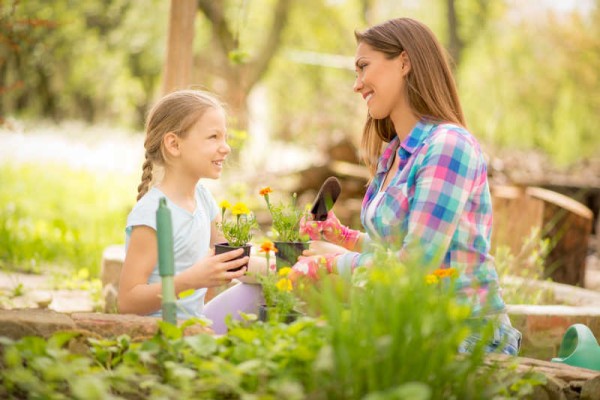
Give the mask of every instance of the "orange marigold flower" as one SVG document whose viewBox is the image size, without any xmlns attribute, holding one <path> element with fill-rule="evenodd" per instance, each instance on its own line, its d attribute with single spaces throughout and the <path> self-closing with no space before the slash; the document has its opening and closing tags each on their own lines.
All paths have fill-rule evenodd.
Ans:
<svg viewBox="0 0 600 400">
<path fill-rule="evenodd" d="M 274 243 L 268 240 L 267 240 L 260 244 L 260 252 L 268 253 L 269 252 L 276 252 L 278 251 L 275 246 Z"/>
<path fill-rule="evenodd" d="M 458 276 L 458 274 L 455 268 L 439 268 L 441 269 L 436 269 L 432 274 L 440 278 L 454 278 Z"/>
<path fill-rule="evenodd" d="M 263 188 L 262 188 L 259 193 L 261 196 L 265 196 L 274 191 L 268 186 Z"/>
</svg>

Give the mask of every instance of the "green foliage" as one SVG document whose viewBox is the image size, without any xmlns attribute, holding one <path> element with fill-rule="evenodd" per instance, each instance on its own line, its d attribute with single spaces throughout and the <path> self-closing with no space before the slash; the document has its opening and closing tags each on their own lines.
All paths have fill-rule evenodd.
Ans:
<svg viewBox="0 0 600 400">
<path fill-rule="evenodd" d="M 221 216 L 222 220 L 219 227 L 230 246 L 243 246 L 249 243 L 253 235 L 252 230 L 258 227 L 256 219 L 254 215 L 244 203 L 239 202 L 232 206 L 229 205 L 229 203 L 224 201 L 225 202 L 221 202 Z M 226 212 L 228 208 L 235 219 L 233 221 L 225 218 Z"/>
<path fill-rule="evenodd" d="M 483 354 L 483 342 L 470 354 L 457 354 L 457 347 L 466 336 L 474 332 L 484 333 L 490 329 L 468 323 L 469 309 L 456 303 L 451 293 L 435 285 L 426 285 L 421 269 L 404 267 L 385 255 L 379 255 L 380 268 L 360 271 L 352 283 L 339 279 L 324 279 L 316 292 L 309 296 L 311 310 L 320 312 L 320 320 L 304 317 L 288 325 L 271 320 L 265 324 L 249 317 L 242 321 L 228 321 L 229 333 L 217 337 L 205 334 L 184 337 L 183 331 L 189 322 L 178 327 L 160 321 L 158 333 L 150 340 L 134 341 L 125 335 L 112 339 L 88 339 L 85 348 L 81 350 L 82 337 L 75 333 L 58 333 L 47 340 L 28 336 L 18 341 L 0 338 L 0 397 L 77 398 L 183 398 L 229 399 L 233 398 L 348 399 L 385 399 L 400 396 L 424 399 L 452 398 L 459 399 L 520 398 L 530 395 L 534 387 L 545 381 L 538 373 L 516 373 L 516 363 L 487 358 Z M 79 349 L 79 353 L 69 352 L 68 348 Z"/>
<path fill-rule="evenodd" d="M 8 38 L 17 39 L 18 51 L 6 52 L 7 41 L 0 41 L 0 51 L 7 56 L 1 72 L 8 85 L 18 80 L 23 84 L 11 91 L 11 96 L 1 96 L 0 112 L 32 117 L 44 116 L 59 119 L 75 118 L 90 121 L 105 119 L 133 124 L 141 125 L 148 104 L 153 98 L 162 68 L 167 18 L 163 18 L 167 11 L 168 3 L 163 1 L 93 0 L 85 3 L 66 0 L 47 1 L 41 0 L 29 0 L 25 1 L 9 0 L 1 5 L 3 32 Z M 33 26 L 26 21 L 39 21 L 44 22 Z M 20 31 L 25 29 L 27 35 L 21 35 Z"/>
<path fill-rule="evenodd" d="M 268 307 L 268 318 L 272 320 L 281 321 L 285 321 L 288 316 L 293 312 L 298 312 L 297 308 L 301 304 L 300 300 L 294 292 L 294 288 L 293 283 L 289 276 L 292 268 L 284 267 L 277 271 L 268 270 L 267 274 L 257 274 L 256 279 L 261 285 L 266 307 Z"/>
<path fill-rule="evenodd" d="M 538 305 L 555 303 L 554 292 L 550 289 L 543 289 L 527 283 L 531 281 L 540 281 L 544 279 L 544 264 L 550 248 L 548 239 L 541 239 L 540 234 L 538 230 L 533 229 L 528 237 L 524 239 L 523 244 L 518 254 L 513 254 L 508 246 L 499 246 L 495 249 L 494 258 L 497 272 L 501 279 L 503 289 L 502 294 L 504 301 L 508 304 L 536 304 Z M 511 277 L 524 278 L 516 282 L 511 282 Z"/>
<path fill-rule="evenodd" d="M 308 211 L 307 208 L 302 209 L 297 204 L 297 194 L 293 193 L 289 202 L 285 202 L 281 201 L 277 203 L 272 203 L 269 194 L 272 192 L 270 188 L 265 188 L 261 190 L 261 195 L 264 197 L 267 207 L 272 218 L 272 229 L 277 241 L 288 242 L 308 241 L 308 237 L 300 234 L 299 229 L 299 225 L 302 218 L 307 216 Z"/>
<path fill-rule="evenodd" d="M 108 245 L 124 242 L 123 225 L 134 199 L 131 195 L 132 182 L 115 173 L 96 173 L 74 170 L 62 165 L 23 165 L 18 166 L 0 165 L 0 178 L 2 189 L 0 196 L 0 267 L 38 273 L 46 269 L 48 265 L 65 266 L 70 270 L 86 270 L 92 278 L 98 276 L 102 252 Z"/>
<path fill-rule="evenodd" d="M 544 14 L 510 23 L 499 20 L 473 44 L 459 72 L 460 89 L 468 121 L 473 132 L 486 141 L 505 148 L 541 149 L 560 164 L 567 164 L 597 154 L 600 144 L 597 127 L 600 123 L 600 117 L 597 111 L 600 106 L 600 81 L 597 76 L 600 69 L 600 30 L 593 13 L 585 16 L 565 13 L 561 15 Z M 600 8 L 595 15 L 600 15 Z"/>
</svg>

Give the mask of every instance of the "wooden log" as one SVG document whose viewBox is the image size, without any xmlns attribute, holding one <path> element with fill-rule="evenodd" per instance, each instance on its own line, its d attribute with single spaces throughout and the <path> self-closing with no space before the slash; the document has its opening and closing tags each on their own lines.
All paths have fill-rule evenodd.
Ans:
<svg viewBox="0 0 600 400">
<path fill-rule="evenodd" d="M 499 245 L 507 245 L 514 255 L 519 255 L 525 241 L 535 230 L 539 231 L 539 237 L 549 239 L 550 243 L 550 249 L 544 265 L 544 278 L 551 277 L 554 281 L 583 287 L 585 282 L 585 265 L 589 239 L 592 229 L 593 213 L 587 207 L 575 200 L 559 193 L 537 187 L 498 186 L 492 188 L 492 198 L 494 210 L 494 219 L 492 243 L 493 254 Z"/>
<path fill-rule="evenodd" d="M 541 228 L 543 221 L 543 204 L 541 200 L 533 199 L 526 195 L 526 187 L 516 186 L 494 186 L 491 188 L 493 208 L 492 253 L 500 246 L 507 246 L 513 255 L 518 255 L 523 247 L 525 240 L 531 235 L 533 230 Z"/>
<path fill-rule="evenodd" d="M 543 201 L 543 217 L 542 236 L 550 239 L 550 250 L 545 263 L 545 275 L 555 281 L 583 287 L 585 282 L 585 266 L 588 248 L 588 242 L 592 231 L 593 217 L 592 211 L 581 203 L 559 193 L 537 187 L 531 187 L 526 190 L 527 196 Z"/>
<path fill-rule="evenodd" d="M 499 365 L 506 368 L 513 368 L 516 361 L 515 372 L 520 373 L 534 372 L 542 374 L 546 377 L 547 381 L 544 385 L 536 387 L 534 393 L 528 398 L 537 399 L 569 399 L 592 400 L 600 400 L 600 391 L 598 390 L 600 383 L 600 371 L 596 371 L 572 366 L 564 364 L 522 357 L 515 358 L 510 356 L 495 354 L 491 354 L 487 356 L 486 365 L 490 366 L 495 365 Z"/>
</svg>

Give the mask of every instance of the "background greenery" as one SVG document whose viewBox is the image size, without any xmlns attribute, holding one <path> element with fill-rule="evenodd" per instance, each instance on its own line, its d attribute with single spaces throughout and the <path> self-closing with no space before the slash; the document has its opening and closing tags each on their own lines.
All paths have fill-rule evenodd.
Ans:
<svg viewBox="0 0 600 400">
<path fill-rule="evenodd" d="M 247 126 L 249 132 L 272 142 L 293 143 L 317 154 L 326 145 L 347 137 L 357 143 L 365 112 L 361 99 L 352 94 L 354 40 L 352 31 L 398 16 L 412 16 L 430 25 L 454 57 L 459 88 L 471 129 L 487 146 L 512 149 L 541 149 L 563 166 L 599 152 L 600 140 L 596 127 L 600 126 L 600 0 L 571 2 L 580 8 L 552 9 L 548 4 L 502 0 L 409 1 L 371 0 L 257 0 L 253 1 L 229 0 L 211 3 L 222 10 L 233 41 L 226 46 L 216 30 L 214 19 L 199 8 L 194 46 L 194 86 L 207 88 L 228 98 L 242 89 L 250 114 L 258 117 L 258 127 Z M 144 116 L 150 104 L 159 96 L 165 50 L 169 2 L 158 0 L 53 0 L 7 0 L 0 7 L 0 115 L 6 131 L 28 135 L 41 119 L 60 123 L 73 119 L 133 131 L 140 137 Z M 102 249 L 109 243 L 122 243 L 125 217 L 132 204 L 138 177 L 111 172 L 74 170 L 66 165 L 41 163 L 17 164 L 9 158 L 0 160 L 0 265 L 27 271 L 39 271 L 45 263 L 89 271 L 97 277 Z M 268 67 L 253 87 L 242 87 L 222 72 L 226 69 L 245 77 L 265 41 L 278 6 L 285 7 L 286 22 Z M 449 4 L 457 17 L 450 17 Z"/>
</svg>

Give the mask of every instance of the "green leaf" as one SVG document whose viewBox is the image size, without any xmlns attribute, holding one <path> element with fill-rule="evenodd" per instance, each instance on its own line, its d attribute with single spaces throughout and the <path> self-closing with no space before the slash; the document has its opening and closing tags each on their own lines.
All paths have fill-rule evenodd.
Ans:
<svg viewBox="0 0 600 400">
<path fill-rule="evenodd" d="M 216 352 L 218 347 L 216 340 L 213 336 L 205 334 L 199 334 L 201 335 L 189 336 L 184 338 L 185 343 L 198 355 L 202 357 L 206 357 Z"/>
</svg>

